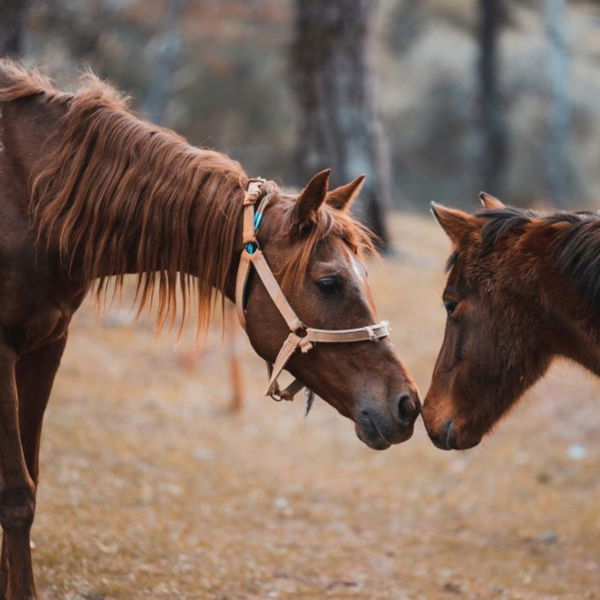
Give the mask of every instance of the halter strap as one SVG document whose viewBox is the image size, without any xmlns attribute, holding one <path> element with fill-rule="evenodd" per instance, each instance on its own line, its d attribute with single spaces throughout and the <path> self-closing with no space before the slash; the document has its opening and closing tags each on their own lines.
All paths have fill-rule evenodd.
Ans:
<svg viewBox="0 0 600 600">
<path fill-rule="evenodd" d="M 346 343 L 364 341 L 377 341 L 389 335 L 389 323 L 385 321 L 358 328 L 339 330 L 331 330 L 306 327 L 292 308 L 260 249 L 256 236 L 256 232 L 263 218 L 264 211 L 272 196 L 269 192 L 263 198 L 256 212 L 254 206 L 263 193 L 262 189 L 267 180 L 260 178 L 250 179 L 243 201 L 243 248 L 241 252 L 236 281 L 235 297 L 237 313 L 242 326 L 246 327 L 244 304 L 244 298 L 251 265 L 255 269 L 269 295 L 285 321 L 290 331 L 273 364 L 268 363 L 269 381 L 265 394 L 278 401 L 291 400 L 304 386 L 296 379 L 284 390 L 280 389 L 277 379 L 294 353 L 299 349 L 303 353 L 309 352 L 317 343 Z"/>
</svg>

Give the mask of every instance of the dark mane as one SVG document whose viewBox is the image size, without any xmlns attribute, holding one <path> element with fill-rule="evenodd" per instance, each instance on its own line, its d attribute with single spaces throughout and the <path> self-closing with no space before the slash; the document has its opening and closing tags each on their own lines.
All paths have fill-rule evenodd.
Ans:
<svg viewBox="0 0 600 600">
<path fill-rule="evenodd" d="M 532 218 L 540 217 L 540 213 L 532 210 L 520 209 L 512 207 L 508 207 L 504 209 L 486 209 L 475 212 L 476 217 L 484 218 L 486 221 L 481 230 L 483 247 L 487 250 L 496 245 L 500 239 L 510 232 L 520 228 L 530 223 Z"/>
<path fill-rule="evenodd" d="M 594 307 L 600 302 L 600 211 L 581 211 L 577 212 L 557 211 L 545 212 L 508 207 L 504 209 L 481 210 L 474 214 L 486 221 L 481 229 L 483 250 L 490 250 L 508 233 L 523 229 L 527 225 L 533 226 L 529 231 L 564 223 L 565 227 L 556 228 L 554 243 L 548 250 L 553 253 L 558 267 L 561 273 L 579 287 Z"/>
<path fill-rule="evenodd" d="M 122 289 L 124 272 L 138 272 L 136 298 L 139 312 L 157 299 L 158 325 L 174 323 L 177 311 L 177 297 L 181 297 L 183 323 L 192 293 L 197 299 L 201 327 L 207 323 L 218 294 L 215 288 L 224 289 L 240 245 L 235 233 L 241 220 L 243 194 L 249 179 L 239 163 L 220 153 L 191 146 L 175 133 L 134 117 L 128 110 L 126 100 L 113 88 L 91 74 L 85 75 L 83 87 L 75 94 L 66 94 L 54 89 L 49 80 L 35 71 L 27 70 L 9 61 L 0 61 L 0 103 L 35 95 L 47 102 L 65 105 L 66 113 L 59 124 L 52 151 L 31 183 L 31 217 L 40 243 L 56 243 L 66 268 L 71 270 L 76 262 L 87 282 L 97 280 L 96 292 L 100 298 L 106 293 L 109 281 L 114 281 L 114 290 Z M 353 218 L 327 206 L 318 211 L 316 223 L 291 255 L 284 273 L 303 277 L 316 244 L 331 234 L 341 237 L 357 255 L 372 248 L 370 236 Z"/>
</svg>

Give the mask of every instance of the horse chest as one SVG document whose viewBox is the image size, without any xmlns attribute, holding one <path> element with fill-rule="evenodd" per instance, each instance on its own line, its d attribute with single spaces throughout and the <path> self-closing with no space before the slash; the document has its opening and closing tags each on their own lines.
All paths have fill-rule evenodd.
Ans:
<svg viewBox="0 0 600 600">
<path fill-rule="evenodd" d="M 20 355 L 57 340 L 65 336 L 67 332 L 72 316 L 80 304 L 84 294 L 69 301 L 62 301 L 46 300 L 37 305 L 34 310 L 30 310 L 27 315 L 18 320 L 3 324 L 4 337 L 15 351 Z"/>
<path fill-rule="evenodd" d="M 76 284 L 70 285 L 64 281 L 52 285 L 50 273 L 42 269 L 37 269 L 28 260 L 22 261 L 17 260 L 8 262 L 0 261 L 0 325 L 5 341 L 20 354 L 44 345 L 62 337 L 66 334 L 71 319 L 86 293 L 86 287 Z"/>
<path fill-rule="evenodd" d="M 37 313 L 24 324 L 24 343 L 27 349 L 30 350 L 56 340 L 62 337 L 66 334 L 74 310 L 67 308 L 49 307 Z"/>
</svg>

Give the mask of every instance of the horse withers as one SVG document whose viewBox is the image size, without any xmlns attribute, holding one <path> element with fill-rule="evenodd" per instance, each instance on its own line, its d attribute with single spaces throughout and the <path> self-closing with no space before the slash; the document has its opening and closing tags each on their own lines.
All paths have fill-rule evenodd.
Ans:
<svg viewBox="0 0 600 600">
<path fill-rule="evenodd" d="M 473 215 L 434 204 L 432 208 L 434 215 L 451 240 L 453 248 L 448 264 L 448 280 L 442 297 L 447 314 L 445 334 L 422 411 L 425 424 L 432 441 L 441 449 L 465 449 L 475 446 L 531 385 L 544 375 L 554 357 L 562 356 L 573 360 L 600 376 L 600 217 L 597 213 L 556 211 L 542 212 L 505 207 L 499 200 L 482 192 L 481 197 L 484 208 Z"/>
<path fill-rule="evenodd" d="M 238 266 L 249 235 L 256 236 L 255 248 L 264 256 L 260 276 L 250 275 L 241 297 L 248 338 L 259 355 L 276 365 L 282 346 L 290 337 L 289 310 L 281 311 L 284 301 L 296 316 L 294 336 L 302 338 L 297 349 L 285 355 L 286 368 L 303 384 L 355 422 L 357 436 L 372 448 L 383 449 L 410 438 L 420 405 L 415 386 L 375 315 L 362 258 L 373 249 L 369 233 L 352 218 L 347 209 L 360 188 L 361 178 L 330 192 L 327 170 L 316 175 L 298 196 L 286 195 L 272 182 L 260 182 L 251 200 L 270 199 L 257 232 L 247 232 L 245 205 L 252 182 L 239 164 L 223 154 L 190 146 L 179 136 L 132 116 L 115 90 L 91 76 L 78 94 L 58 92 L 43 75 L 0 61 L 0 469 L 0 522 L 4 531 L 0 564 L 0 596 L 13 599 L 35 598 L 29 536 L 34 515 L 42 418 L 66 342 L 70 318 L 92 287 L 102 296 L 112 281 L 118 289 L 127 273 L 138 274 L 137 299 L 140 309 L 155 301 L 159 324 L 173 323 L 178 308 L 185 315 L 192 300 L 198 305 L 201 325 L 205 325 L 218 294 L 234 299 Z M 350 330 L 346 344 L 339 330 Z"/>
</svg>

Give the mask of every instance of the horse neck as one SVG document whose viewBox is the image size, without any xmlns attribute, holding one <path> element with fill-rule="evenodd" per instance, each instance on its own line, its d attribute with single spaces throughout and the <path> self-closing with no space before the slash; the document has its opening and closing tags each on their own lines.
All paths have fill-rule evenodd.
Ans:
<svg viewBox="0 0 600 600">
<path fill-rule="evenodd" d="M 149 204 L 149 211 L 161 215 L 164 225 L 160 238 L 156 241 L 143 232 L 143 227 L 132 224 L 127 240 L 129 249 L 126 262 L 119 264 L 107 261 L 93 276 L 99 278 L 131 274 L 141 276 L 154 267 L 159 279 L 163 277 L 174 278 L 176 273 L 181 278 L 190 276 L 196 279 L 196 287 L 200 290 L 210 287 L 232 300 L 235 294 L 235 279 L 242 243 L 242 222 L 236 205 L 241 205 L 244 191 L 241 185 L 231 192 L 230 202 L 220 211 L 213 210 L 219 193 L 218 174 L 204 174 L 215 179 L 212 187 L 217 188 L 213 195 L 209 189 L 197 194 L 185 227 L 169 216 L 170 199 L 158 194 L 152 195 Z M 156 252 L 165 254 L 163 258 L 148 259 L 148 254 L 143 248 L 157 244 Z M 182 253 L 181 247 L 188 249 Z"/>
<path fill-rule="evenodd" d="M 548 245 L 545 251 L 538 253 L 538 280 L 540 287 L 541 304 L 546 308 L 547 320 L 544 326 L 547 332 L 549 346 L 555 354 L 564 356 L 580 364 L 600 377 L 600 316 L 592 303 L 584 295 L 581 289 L 557 263 L 554 253 L 547 251 Z"/>
<path fill-rule="evenodd" d="M 233 279 L 241 246 L 241 211 L 246 176 L 238 163 L 219 153 L 191 147 L 167 133 L 148 124 L 135 124 L 145 134 L 131 144 L 127 138 L 114 140 L 104 132 L 114 123 L 108 109 L 85 127 L 67 124 L 68 143 L 56 137 L 45 154 L 55 157 L 31 172 L 34 189 L 32 207 L 38 226 L 39 236 L 51 251 L 59 255 L 69 274 L 88 282 L 129 274 L 142 274 L 148 291 L 155 287 L 173 294 L 181 274 L 197 277 L 197 282 L 186 282 L 196 288 L 201 296 L 210 296 L 209 287 L 233 296 Z"/>
</svg>

